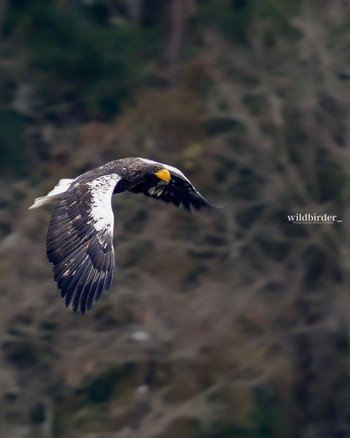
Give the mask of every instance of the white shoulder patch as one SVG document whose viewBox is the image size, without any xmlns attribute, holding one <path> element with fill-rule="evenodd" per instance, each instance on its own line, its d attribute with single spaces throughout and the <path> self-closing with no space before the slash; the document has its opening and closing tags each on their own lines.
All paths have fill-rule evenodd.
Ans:
<svg viewBox="0 0 350 438">
<path fill-rule="evenodd" d="M 36 198 L 33 205 L 32 205 L 28 208 L 31 209 L 37 208 L 54 200 L 59 197 L 62 193 L 66 192 L 74 180 L 75 179 L 69 179 L 65 178 L 60 180 L 59 180 L 58 184 L 45 196 Z"/>
<path fill-rule="evenodd" d="M 116 185 L 120 181 L 121 177 L 115 174 L 108 174 L 95 179 L 87 184 L 88 187 L 91 194 L 91 224 L 98 232 L 102 230 L 108 230 L 112 235 L 114 224 L 114 217 L 111 202 L 111 198 Z"/>
</svg>

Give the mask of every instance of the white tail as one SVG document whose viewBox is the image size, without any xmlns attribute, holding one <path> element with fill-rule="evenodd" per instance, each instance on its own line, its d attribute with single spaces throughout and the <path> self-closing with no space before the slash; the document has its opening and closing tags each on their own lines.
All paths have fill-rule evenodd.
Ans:
<svg viewBox="0 0 350 438">
<path fill-rule="evenodd" d="M 68 189 L 74 180 L 75 179 L 69 179 L 65 178 L 60 180 L 53 190 L 52 190 L 45 196 L 39 197 L 35 199 L 34 204 L 29 207 L 29 209 L 32 209 L 37 208 L 52 201 L 56 199 L 63 193 L 68 190 Z"/>
</svg>

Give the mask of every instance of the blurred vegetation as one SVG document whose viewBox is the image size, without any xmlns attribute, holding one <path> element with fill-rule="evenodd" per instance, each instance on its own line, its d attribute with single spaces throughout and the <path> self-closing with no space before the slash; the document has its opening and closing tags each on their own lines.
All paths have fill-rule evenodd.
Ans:
<svg viewBox="0 0 350 438">
<path fill-rule="evenodd" d="M 272 44 L 273 40 L 278 38 L 282 38 L 288 35 L 293 35 L 294 28 L 291 19 L 300 9 L 301 1 L 288 0 L 284 2 L 277 0 L 268 0 L 264 1 L 254 0 L 207 0 L 203 5 L 198 14 L 200 20 L 207 25 L 213 26 L 226 37 L 238 44 L 250 45 L 252 42 L 252 34 L 257 23 L 264 24 L 265 28 L 263 37 L 265 42 Z"/>
<path fill-rule="evenodd" d="M 25 120 L 21 115 L 13 111 L 3 109 L 5 110 L 0 111 L 0 133 L 1 153 L 2 157 L 1 164 L 1 172 L 10 169 L 20 175 L 23 175 L 26 169 L 26 163 L 28 160 L 28 153 L 23 136 L 23 132 L 25 128 Z"/>
<path fill-rule="evenodd" d="M 120 111 L 121 105 L 135 94 L 140 86 L 146 82 L 145 66 L 154 50 L 154 31 L 140 28 L 124 19 L 113 25 L 109 21 L 108 10 L 103 3 L 87 7 L 78 2 L 69 2 L 65 5 L 52 0 L 35 0 L 30 2 L 11 2 L 3 22 L 3 36 L 26 64 L 37 93 L 37 111 L 44 111 L 47 118 L 62 118 L 69 111 L 76 118 L 102 118 L 115 116 Z"/>
<path fill-rule="evenodd" d="M 1 38 L 0 45 L 0 286 L 1 292 L 0 437 L 85 437 L 200 438 L 337 438 L 350 436 L 349 337 L 350 332 L 349 281 L 350 239 L 349 190 L 350 5 L 340 0 L 325 2 L 278 0 L 8 0 L 0 5 Z M 26 211 L 35 196 L 48 192 L 59 178 L 73 176 L 102 163 L 126 156 L 145 156 L 181 167 L 208 199 L 224 207 L 211 217 L 194 215 L 135 196 L 122 195 L 116 202 L 116 251 L 117 273 L 111 292 L 105 295 L 90 314 L 80 317 L 67 312 L 57 292 L 43 246 L 51 209 Z M 291 225 L 285 216 L 298 213 L 335 214 L 343 222 L 330 225 Z"/>
</svg>

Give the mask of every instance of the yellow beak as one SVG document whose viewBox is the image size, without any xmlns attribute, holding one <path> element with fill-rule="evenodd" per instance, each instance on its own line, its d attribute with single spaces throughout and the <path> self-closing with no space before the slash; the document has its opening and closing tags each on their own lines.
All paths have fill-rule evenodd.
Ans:
<svg viewBox="0 0 350 438">
<path fill-rule="evenodd" d="M 158 178 L 168 184 L 171 179 L 171 175 L 168 169 L 162 168 L 155 172 L 155 174 Z"/>
</svg>

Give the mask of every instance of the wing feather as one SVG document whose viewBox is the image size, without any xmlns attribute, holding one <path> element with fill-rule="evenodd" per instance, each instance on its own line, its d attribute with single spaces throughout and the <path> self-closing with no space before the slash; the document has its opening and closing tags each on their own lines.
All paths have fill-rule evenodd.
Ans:
<svg viewBox="0 0 350 438">
<path fill-rule="evenodd" d="M 85 279 L 84 277 L 84 282 L 79 283 L 79 285 L 78 285 L 74 296 L 72 305 L 74 313 L 75 311 L 76 313 L 80 307 L 81 309 L 81 300 L 80 302 L 82 295 L 87 292 L 86 291 L 90 289 L 91 281 L 91 280 L 95 274 L 95 271 L 91 269 L 90 268 L 87 272 Z"/>
<path fill-rule="evenodd" d="M 95 300 L 99 299 L 103 292 L 109 288 L 112 281 L 114 269 L 113 230 L 114 218 L 111 206 L 111 198 L 114 189 L 120 178 L 117 174 L 109 174 L 82 182 L 78 180 L 62 195 L 53 212 L 47 235 L 47 253 L 49 260 L 54 266 L 54 276 L 67 307 L 71 305 L 74 312 L 79 310 L 83 313 L 90 308 Z"/>
</svg>

